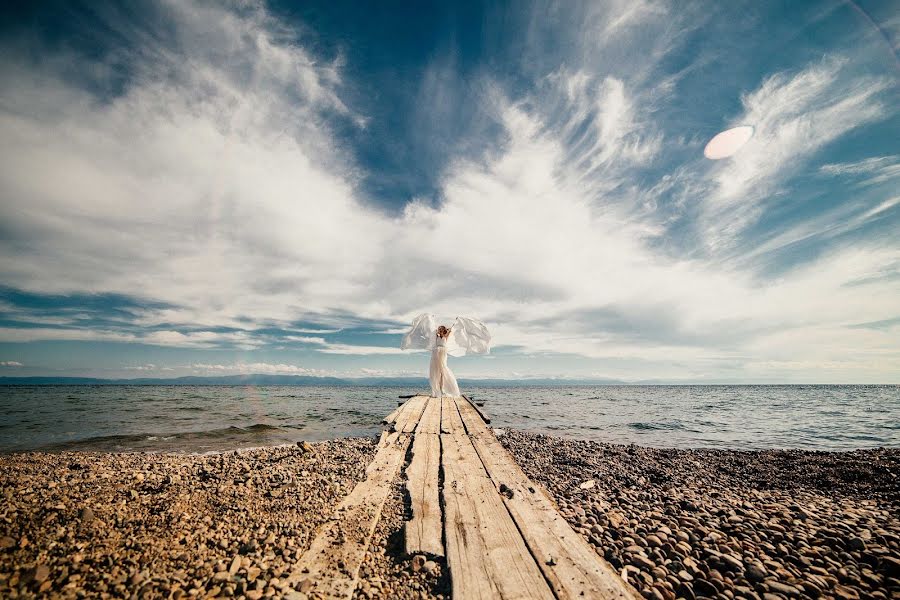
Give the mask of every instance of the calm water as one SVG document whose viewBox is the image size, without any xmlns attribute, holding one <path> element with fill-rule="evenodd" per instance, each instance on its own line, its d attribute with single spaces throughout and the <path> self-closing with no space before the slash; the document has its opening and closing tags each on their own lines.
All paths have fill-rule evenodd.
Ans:
<svg viewBox="0 0 900 600">
<path fill-rule="evenodd" d="M 790 448 L 841 450 L 881 446 L 900 447 L 900 386 L 563 386 L 544 388 L 465 388 L 465 392 L 484 402 L 495 427 L 509 427 L 578 438 L 661 447 Z M 0 386 L 0 452 L 40 449 L 125 450 L 201 452 L 349 436 L 370 436 L 381 431 L 380 420 L 397 406 L 397 396 L 417 390 L 383 387 L 100 386 Z"/>
</svg>

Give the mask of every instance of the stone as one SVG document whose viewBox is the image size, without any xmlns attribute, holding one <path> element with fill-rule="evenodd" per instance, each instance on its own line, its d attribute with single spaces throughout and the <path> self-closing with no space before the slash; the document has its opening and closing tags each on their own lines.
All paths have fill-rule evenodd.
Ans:
<svg viewBox="0 0 900 600">
<path fill-rule="evenodd" d="M 641 554 L 631 554 L 628 558 L 634 565 L 648 571 L 656 566 L 654 562 L 645 556 Z"/>
<path fill-rule="evenodd" d="M 795 587 L 787 584 L 782 583 L 776 580 L 769 579 L 764 582 L 771 591 L 788 596 L 796 596 L 802 592 Z"/>
<path fill-rule="evenodd" d="M 595 480 L 592 479 L 582 482 L 579 486 L 580 489 L 585 490 L 593 488 L 595 485 Z"/>
<path fill-rule="evenodd" d="M 836 598 L 844 600 L 858 600 L 860 597 L 859 593 L 854 589 L 848 586 L 837 584 L 839 585 L 835 585 L 832 591 Z"/>
<path fill-rule="evenodd" d="M 737 573 L 743 572 L 744 566 L 742 562 L 736 557 L 732 555 L 728 554 L 722 554 L 720 558 L 732 570 Z"/>
<path fill-rule="evenodd" d="M 848 541 L 848 545 L 851 550 L 858 551 L 865 551 L 866 547 L 865 541 L 860 537 L 853 537 Z"/>
<path fill-rule="evenodd" d="M 748 564 L 746 568 L 746 576 L 750 581 L 759 582 L 764 580 L 768 573 L 765 568 L 761 563 L 755 561 Z"/>
<path fill-rule="evenodd" d="M 695 593 L 699 595 L 712 597 L 719 593 L 716 587 L 705 579 L 699 578 L 693 582 L 693 589 Z"/>
<path fill-rule="evenodd" d="M 695 594 L 693 589 L 690 583 L 686 582 L 681 582 L 676 590 L 676 595 L 681 598 L 685 598 L 685 600 L 695 600 Z"/>
<path fill-rule="evenodd" d="M 3 536 L 0 540 L 0 550 L 4 550 L 12 548 L 16 546 L 16 542 L 14 538 L 7 536 Z"/>
<path fill-rule="evenodd" d="M 423 563 L 422 570 L 427 574 L 432 574 L 438 566 L 436 562 L 430 560 Z"/>
<path fill-rule="evenodd" d="M 426 557 L 423 555 L 415 555 L 411 562 L 411 568 L 413 572 L 419 572 L 423 567 L 426 561 Z"/>
<path fill-rule="evenodd" d="M 38 584 L 43 583 L 49 576 L 50 572 L 48 566 L 44 564 L 37 564 L 30 572 L 30 580 Z"/>
<path fill-rule="evenodd" d="M 230 575 L 235 575 L 241 567 L 241 559 L 239 555 L 235 555 L 228 570 Z"/>
</svg>

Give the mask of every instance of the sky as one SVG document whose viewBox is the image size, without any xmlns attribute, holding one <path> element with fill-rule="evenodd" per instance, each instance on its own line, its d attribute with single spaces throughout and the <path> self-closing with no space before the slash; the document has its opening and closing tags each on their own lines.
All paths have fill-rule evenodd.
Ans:
<svg viewBox="0 0 900 600">
<path fill-rule="evenodd" d="M 419 313 L 480 318 L 494 335 L 491 355 L 450 359 L 460 379 L 549 377 L 704 383 L 900 383 L 900 6 L 888 1 L 713 1 L 613 0 L 601 2 L 288 2 L 162 0 L 121 3 L 51 1 L 3 7 L 0 29 L 0 376 L 63 375 L 126 377 L 269 373 L 350 377 L 425 375 L 428 356 L 398 349 L 404 329 Z M 752 125 L 754 136 L 731 157 L 710 161 L 703 153 L 706 143 L 723 129 Z"/>
</svg>

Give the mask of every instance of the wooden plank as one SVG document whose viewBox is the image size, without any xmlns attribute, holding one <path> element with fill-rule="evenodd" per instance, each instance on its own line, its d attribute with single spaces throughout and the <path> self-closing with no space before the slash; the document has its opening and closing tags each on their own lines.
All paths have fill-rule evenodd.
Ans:
<svg viewBox="0 0 900 600">
<path fill-rule="evenodd" d="M 464 434 L 465 430 L 457 408 L 456 400 L 453 398 L 446 397 L 441 398 L 442 406 L 441 429 L 441 433 L 452 434 Z"/>
<path fill-rule="evenodd" d="M 442 398 L 428 397 L 421 417 L 415 430 L 416 435 L 421 434 L 440 434 L 441 411 Z"/>
<path fill-rule="evenodd" d="M 383 424 L 391 424 L 395 422 L 398 416 L 401 412 L 406 403 L 403 403 L 399 406 L 386 417 L 382 421 Z"/>
<path fill-rule="evenodd" d="M 493 434 L 484 435 L 484 425 L 476 413 L 465 408 L 465 403 L 460 402 L 460 412 L 467 429 L 478 432 L 470 438 L 487 473 L 498 490 L 503 484 L 505 493 L 501 494 L 502 500 L 558 599 L 595 598 L 635 600 L 640 597 L 593 548 L 582 536 L 574 531 L 559 513 L 552 501 L 542 490 L 531 482 L 512 457 Z"/>
<path fill-rule="evenodd" d="M 412 433 L 417 425 L 425 406 L 425 403 L 428 397 L 422 396 L 417 396 L 407 401 L 404 409 L 398 416 L 394 424 L 394 430 L 403 433 Z"/>
<path fill-rule="evenodd" d="M 298 583 L 308 579 L 312 587 L 306 591 L 310 597 L 333 599 L 350 599 L 358 582 L 359 569 L 370 542 L 392 483 L 403 463 L 411 436 L 399 433 L 382 435 L 376 455 L 366 470 L 367 478 L 355 486 L 349 495 L 340 502 L 332 518 L 321 526 L 310 547 L 296 563 L 287 579 L 289 583 Z"/>
<path fill-rule="evenodd" d="M 456 600 L 506 598 L 554 598 L 552 593 L 482 465 L 469 437 L 457 434 L 440 435 L 444 476 L 443 496 L 445 512 L 445 532 L 447 560 L 451 578 L 452 597 Z"/>
<path fill-rule="evenodd" d="M 454 400 L 463 424 L 463 426 L 468 435 L 495 437 L 493 433 L 488 427 L 477 411 L 475 406 L 466 400 L 461 398 Z"/>
<path fill-rule="evenodd" d="M 406 554 L 411 555 L 422 553 L 437 556 L 444 556 L 444 549 L 442 541 L 442 525 L 439 492 L 440 439 L 437 433 L 422 433 L 417 430 L 413 442 L 411 463 L 406 467 L 407 482 L 406 486 L 411 500 L 412 517 L 405 525 L 404 535 Z M 432 398 L 430 402 L 440 405 L 440 399 Z M 420 423 L 420 429 L 425 418 Z"/>
<path fill-rule="evenodd" d="M 474 402 L 466 395 L 461 395 L 466 401 L 480 416 L 485 423 L 490 424 L 491 420 L 485 412 Z"/>
</svg>

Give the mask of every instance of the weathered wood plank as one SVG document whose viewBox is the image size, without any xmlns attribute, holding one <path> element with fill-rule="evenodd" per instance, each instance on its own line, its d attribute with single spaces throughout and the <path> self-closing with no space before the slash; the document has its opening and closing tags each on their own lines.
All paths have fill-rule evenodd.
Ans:
<svg viewBox="0 0 900 600">
<path fill-rule="evenodd" d="M 441 429 L 441 433 L 448 434 L 464 434 L 465 430 L 457 408 L 456 399 L 449 397 L 441 397 L 442 406 Z"/>
<path fill-rule="evenodd" d="M 468 435 L 496 437 L 486 424 L 477 411 L 475 406 L 462 397 L 454 400 L 464 428 Z"/>
<path fill-rule="evenodd" d="M 340 502 L 332 518 L 321 526 L 310 547 L 295 564 L 288 578 L 289 583 L 309 580 L 312 586 L 307 592 L 310 597 L 333 599 L 350 599 L 358 581 L 359 568 L 367 550 L 392 483 L 402 465 L 411 437 L 400 432 L 382 435 L 376 455 L 366 470 L 367 478 L 355 486 L 351 493 Z"/>
<path fill-rule="evenodd" d="M 394 424 L 394 430 L 403 433 L 411 433 L 415 430 L 424 409 L 426 401 L 428 397 L 424 396 L 418 396 L 406 401 L 405 408 L 398 416 Z"/>
<path fill-rule="evenodd" d="M 423 553 L 438 556 L 444 556 L 444 549 L 442 541 L 442 524 L 438 485 L 439 479 L 440 451 L 440 439 L 437 433 L 422 433 L 417 430 L 413 442 L 411 463 L 406 467 L 407 482 L 406 486 L 410 496 L 412 514 L 412 518 L 406 522 L 404 532 L 405 550 L 408 555 Z M 434 398 L 430 400 L 440 404 L 440 399 Z"/>
<path fill-rule="evenodd" d="M 480 416 L 485 423 L 490 424 L 491 420 L 485 412 L 474 402 L 466 395 L 461 395 L 465 400 Z"/>
<path fill-rule="evenodd" d="M 512 457 L 493 434 L 485 435 L 484 425 L 474 411 L 467 410 L 464 402 L 460 402 L 460 412 L 467 429 L 477 433 L 470 438 L 487 473 L 498 490 L 502 484 L 505 492 L 500 496 L 558 599 L 594 598 L 635 600 L 640 597 L 593 548 L 585 539 L 571 528 L 542 490 L 531 482 Z"/>
<path fill-rule="evenodd" d="M 440 398 L 432 397 L 427 397 L 425 407 L 421 417 L 415 430 L 415 434 L 440 434 L 441 410 L 442 402 Z"/>
<path fill-rule="evenodd" d="M 382 421 L 383 424 L 391 424 L 395 422 L 398 416 L 401 412 L 406 403 L 405 402 L 401 404 L 386 417 Z"/>
<path fill-rule="evenodd" d="M 445 511 L 444 520 L 447 559 L 451 577 L 452 597 L 458 600 L 509 598 L 554 598 L 552 593 L 482 465 L 469 437 L 457 434 L 440 435 L 444 476 L 443 498 Z"/>
</svg>

